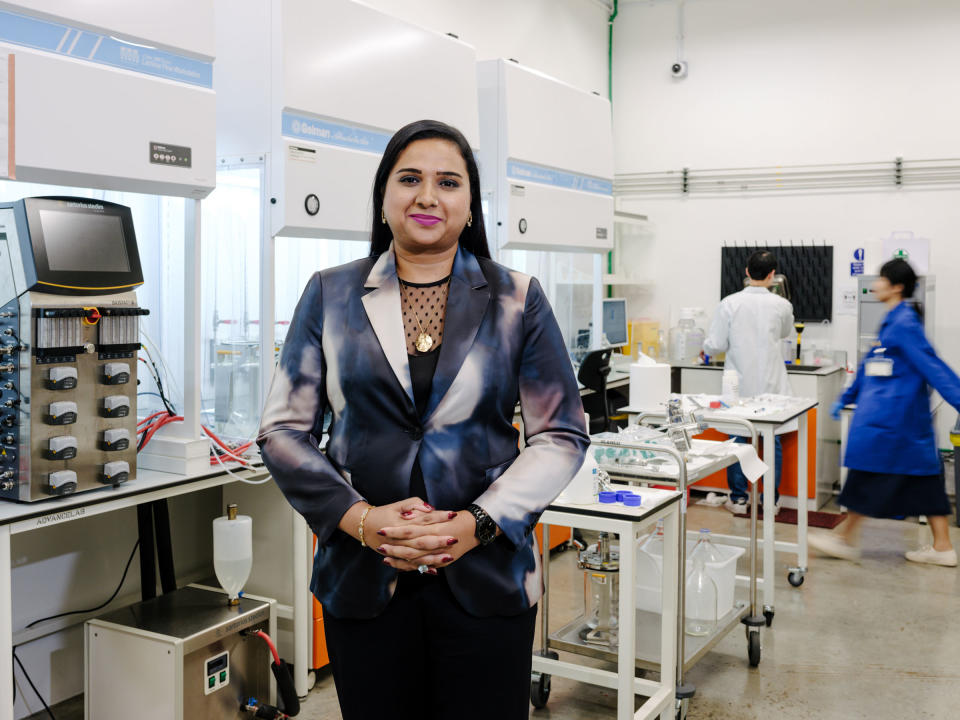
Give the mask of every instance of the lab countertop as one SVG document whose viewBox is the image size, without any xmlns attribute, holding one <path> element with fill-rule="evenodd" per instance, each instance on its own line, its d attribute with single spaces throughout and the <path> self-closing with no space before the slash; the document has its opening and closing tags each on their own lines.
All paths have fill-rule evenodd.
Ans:
<svg viewBox="0 0 960 720">
<path fill-rule="evenodd" d="M 825 376 L 845 370 L 842 366 L 838 365 L 808 366 L 810 365 L 790 365 L 784 364 L 788 374 L 799 374 L 819 376 Z M 712 365 L 692 364 L 683 364 L 685 365 L 673 366 L 682 369 L 705 370 L 710 370 L 723 371 L 723 364 Z"/>
</svg>

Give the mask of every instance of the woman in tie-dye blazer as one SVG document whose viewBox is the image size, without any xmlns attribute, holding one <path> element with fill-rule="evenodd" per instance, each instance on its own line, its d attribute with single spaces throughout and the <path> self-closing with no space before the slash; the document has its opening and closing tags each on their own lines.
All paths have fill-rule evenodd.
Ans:
<svg viewBox="0 0 960 720">
<path fill-rule="evenodd" d="M 543 290 L 536 279 L 496 264 L 489 258 L 482 216 L 478 171 L 471 148 L 459 130 L 435 121 L 418 121 L 399 130 L 387 146 L 374 181 L 371 257 L 314 274 L 294 314 L 266 406 L 258 439 L 264 461 L 294 509 L 303 515 L 318 539 L 311 590 L 323 605 L 329 653 L 344 720 L 376 718 L 527 718 L 535 606 L 542 593 L 541 558 L 532 532 L 540 515 L 580 468 L 588 443 L 579 393 L 564 341 Z M 518 400 L 526 439 L 522 452 L 512 422 Z M 325 452 L 319 446 L 326 411 L 332 415 Z"/>
</svg>

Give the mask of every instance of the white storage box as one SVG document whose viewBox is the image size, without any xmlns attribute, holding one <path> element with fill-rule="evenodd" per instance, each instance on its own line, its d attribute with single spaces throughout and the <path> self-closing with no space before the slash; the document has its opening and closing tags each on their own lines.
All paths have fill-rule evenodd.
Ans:
<svg viewBox="0 0 960 720">
<path fill-rule="evenodd" d="M 640 557 L 639 543 L 637 547 L 637 575 L 635 590 L 637 609 L 661 613 L 661 589 L 662 559 L 663 555 L 662 540 L 658 538 L 652 541 L 646 549 L 656 564 L 656 573 L 641 571 L 650 565 L 645 559 Z M 717 585 L 718 593 L 718 619 L 722 618 L 733 609 L 736 579 L 736 568 L 738 558 L 745 553 L 745 549 L 713 542 L 714 546 L 725 560 L 717 563 L 706 563 L 707 572 Z M 686 553 L 688 558 L 696 545 L 697 540 L 687 539 Z M 687 574 L 693 569 L 689 565 Z"/>
</svg>

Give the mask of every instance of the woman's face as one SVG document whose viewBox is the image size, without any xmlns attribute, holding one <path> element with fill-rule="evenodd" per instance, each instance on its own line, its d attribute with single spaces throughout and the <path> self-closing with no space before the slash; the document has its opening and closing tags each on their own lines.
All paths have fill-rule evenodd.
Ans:
<svg viewBox="0 0 960 720">
<path fill-rule="evenodd" d="M 471 194 L 466 164 L 457 146 L 448 140 L 432 138 L 414 141 L 401 152 L 387 179 L 384 191 L 383 211 L 395 242 L 401 249 L 413 252 L 426 250 L 439 251 L 447 250 L 457 244 L 470 212 Z"/>
<path fill-rule="evenodd" d="M 892 285 L 886 277 L 878 276 L 872 283 L 871 289 L 877 300 L 884 302 L 896 296 L 902 295 L 903 289 L 903 284 Z"/>
</svg>

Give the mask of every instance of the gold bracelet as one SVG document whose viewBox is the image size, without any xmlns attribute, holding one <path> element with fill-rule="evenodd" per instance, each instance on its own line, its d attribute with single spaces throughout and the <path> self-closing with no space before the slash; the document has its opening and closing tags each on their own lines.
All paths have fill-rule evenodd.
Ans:
<svg viewBox="0 0 960 720">
<path fill-rule="evenodd" d="M 373 507 L 372 505 L 368 505 L 368 506 L 363 512 L 360 519 L 358 533 L 360 542 L 362 547 L 366 547 L 364 536 L 364 524 L 366 516 Z"/>
</svg>

